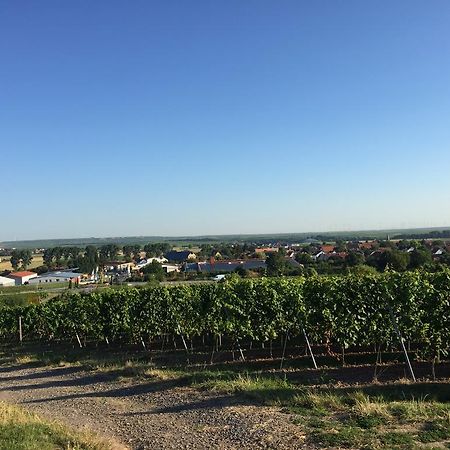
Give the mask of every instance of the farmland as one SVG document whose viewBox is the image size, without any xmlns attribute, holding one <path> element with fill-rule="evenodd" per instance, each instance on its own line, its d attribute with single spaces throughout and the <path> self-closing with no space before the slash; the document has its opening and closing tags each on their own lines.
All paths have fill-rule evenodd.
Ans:
<svg viewBox="0 0 450 450">
<path fill-rule="evenodd" d="M 43 265 L 43 255 L 41 254 L 37 255 L 35 254 L 30 264 L 27 268 L 27 269 L 31 270 L 35 268 Z M 0 265 L 0 272 L 7 271 L 12 271 L 13 269 L 9 260 L 9 257 L 2 256 L 1 258 Z"/>
<path fill-rule="evenodd" d="M 0 320 L 0 335 L 5 347 L 3 358 L 25 380 L 37 366 L 42 387 L 38 396 L 32 386 L 10 387 L 31 396 L 38 411 L 49 412 L 49 397 L 64 410 L 67 396 L 78 399 L 80 410 L 95 407 L 88 399 L 92 396 L 112 408 L 133 411 L 129 431 L 123 430 L 110 415 L 111 427 L 117 426 L 119 440 L 131 436 L 133 448 L 145 447 L 145 439 L 159 439 L 158 432 L 144 426 L 139 420 L 145 408 L 141 401 L 156 403 L 150 423 L 157 430 L 172 427 L 165 420 L 180 420 L 167 448 L 174 448 L 187 439 L 188 422 L 197 426 L 190 449 L 212 445 L 202 428 L 217 428 L 219 443 L 246 448 L 266 448 L 272 438 L 278 448 L 380 448 L 385 449 L 444 448 L 450 442 L 449 401 L 448 383 L 450 368 L 447 358 L 450 341 L 449 313 L 450 271 L 445 269 L 435 273 L 421 271 L 361 276 L 341 276 L 232 280 L 224 283 L 130 288 L 70 294 L 64 298 L 16 308 L 3 308 Z M 230 424 L 239 422 L 241 429 L 259 429 L 270 410 L 278 432 L 229 436 Z M 23 327 L 23 343 L 17 347 L 19 316 Z M 203 419 L 195 405 L 202 405 L 209 419 Z M 104 432 L 103 425 L 90 421 L 91 428 Z M 92 393 L 85 396 L 87 381 Z M 410 358 L 412 372 L 407 364 L 406 355 Z M 97 414 L 106 414 L 99 405 Z"/>
<path fill-rule="evenodd" d="M 439 237 L 440 233 L 446 233 L 446 237 L 449 232 L 448 227 L 433 227 L 431 228 L 417 228 L 372 230 L 325 232 L 280 233 L 272 234 L 245 234 L 190 236 L 138 236 L 95 238 L 51 239 L 43 239 L 16 241 L 8 241 L 0 242 L 0 246 L 8 248 L 48 248 L 60 246 L 67 247 L 73 246 L 84 247 L 88 245 L 101 246 L 111 244 L 127 245 L 134 244 L 144 244 L 150 242 L 166 242 L 180 248 L 190 245 L 197 245 L 209 243 L 228 242 L 253 242 L 268 243 L 276 241 L 283 241 L 297 242 L 312 238 L 317 238 L 322 241 L 383 239 L 389 234 L 393 239 L 398 236 L 411 235 L 422 237 L 429 235 L 434 239 Z"/>
</svg>

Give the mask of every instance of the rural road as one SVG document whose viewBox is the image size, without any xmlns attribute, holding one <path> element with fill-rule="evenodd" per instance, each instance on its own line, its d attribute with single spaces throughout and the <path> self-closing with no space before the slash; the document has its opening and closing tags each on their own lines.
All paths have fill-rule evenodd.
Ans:
<svg viewBox="0 0 450 450">
<path fill-rule="evenodd" d="M 34 367 L 29 364 L 15 364 L 0 365 L 0 400 L 18 404 L 45 417 L 59 420 L 73 427 L 90 429 L 117 442 L 117 449 L 140 449 L 297 449 L 306 448 L 300 428 L 292 423 L 289 416 L 278 409 L 255 405 L 244 399 L 212 392 L 202 391 L 185 386 L 178 386 L 172 381 L 152 380 L 143 382 L 130 379 L 118 380 L 114 374 L 90 371 L 77 367 Z"/>
</svg>

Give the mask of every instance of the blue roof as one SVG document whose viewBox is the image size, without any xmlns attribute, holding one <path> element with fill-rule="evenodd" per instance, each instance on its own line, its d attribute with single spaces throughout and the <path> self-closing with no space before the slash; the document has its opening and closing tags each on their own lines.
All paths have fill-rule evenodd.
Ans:
<svg viewBox="0 0 450 450">
<path fill-rule="evenodd" d="M 185 272 L 203 272 L 207 273 L 226 272 L 231 272 L 235 271 L 239 267 L 240 267 L 246 270 L 266 269 L 266 264 L 265 260 L 236 260 L 234 261 L 217 261 L 213 263 L 209 262 L 187 263 L 184 269 Z"/>
<path fill-rule="evenodd" d="M 170 261 L 178 261 L 182 262 L 187 260 L 188 258 L 192 253 L 191 251 L 170 251 L 163 256 Z"/>
<path fill-rule="evenodd" d="M 79 277 L 81 276 L 81 273 L 78 273 L 66 271 L 59 271 L 55 272 L 48 272 L 44 273 L 37 277 L 37 278 L 41 279 L 48 278 L 62 278 L 67 279 Z"/>
</svg>

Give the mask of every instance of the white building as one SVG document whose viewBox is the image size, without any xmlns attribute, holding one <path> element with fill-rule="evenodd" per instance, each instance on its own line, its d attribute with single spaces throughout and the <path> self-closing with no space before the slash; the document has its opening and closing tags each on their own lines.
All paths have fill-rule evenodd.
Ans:
<svg viewBox="0 0 450 450">
<path fill-rule="evenodd" d="M 162 264 L 162 266 L 163 270 L 167 273 L 175 272 L 179 272 L 180 270 L 180 266 L 175 264 Z"/>
<path fill-rule="evenodd" d="M 151 258 L 143 259 L 138 262 L 134 268 L 133 266 L 133 270 L 139 270 L 155 261 L 161 264 L 167 263 L 168 261 L 166 258 L 162 257 L 161 258 L 157 257 L 153 257 Z"/>
<path fill-rule="evenodd" d="M 45 273 L 29 281 L 29 284 L 34 284 L 57 283 L 73 281 L 72 282 L 80 281 L 82 274 L 68 271 L 59 271 L 57 272 L 51 272 Z"/>
<path fill-rule="evenodd" d="M 15 284 L 15 280 L 10 278 L 0 276 L 0 286 L 4 287 L 9 286 L 14 286 Z"/>
<path fill-rule="evenodd" d="M 7 277 L 14 280 L 16 285 L 20 285 L 29 284 L 29 281 L 34 278 L 37 277 L 37 273 L 28 271 L 20 271 L 22 272 L 18 272 L 10 273 Z"/>
</svg>

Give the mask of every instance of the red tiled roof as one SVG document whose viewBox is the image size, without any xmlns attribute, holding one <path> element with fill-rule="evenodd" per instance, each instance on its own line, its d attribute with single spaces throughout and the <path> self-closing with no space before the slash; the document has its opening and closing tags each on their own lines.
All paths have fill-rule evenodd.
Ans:
<svg viewBox="0 0 450 450">
<path fill-rule="evenodd" d="M 374 244 L 373 242 L 362 242 L 364 243 L 359 243 L 358 246 L 360 249 L 372 249 Z"/>
<path fill-rule="evenodd" d="M 255 253 L 261 253 L 278 252 L 279 250 L 279 248 L 277 247 L 267 247 L 265 248 L 257 248 L 255 249 Z"/>
<path fill-rule="evenodd" d="M 326 253 L 330 253 L 333 252 L 335 247 L 332 245 L 323 245 L 320 247 L 322 251 Z"/>
<path fill-rule="evenodd" d="M 23 271 L 19 272 L 11 273 L 7 276 L 12 277 L 20 278 L 32 275 L 38 275 L 34 272 L 26 271 Z"/>
</svg>

